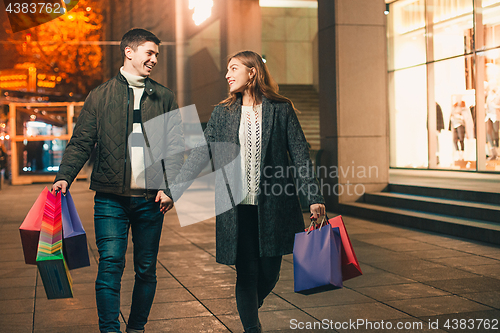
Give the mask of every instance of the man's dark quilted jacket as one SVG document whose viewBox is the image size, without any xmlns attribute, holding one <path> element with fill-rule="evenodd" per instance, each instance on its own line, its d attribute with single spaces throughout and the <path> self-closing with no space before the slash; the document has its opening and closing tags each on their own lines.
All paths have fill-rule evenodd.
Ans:
<svg viewBox="0 0 500 333">
<path fill-rule="evenodd" d="M 91 91 L 85 102 L 78 119 L 71 139 L 67 146 L 58 172 L 55 181 L 64 180 L 71 184 L 89 157 L 94 145 L 97 154 L 93 169 L 90 188 L 96 191 L 126 195 L 139 194 L 136 190 L 130 191 L 130 164 L 128 151 L 128 137 L 132 130 L 133 118 L 133 99 L 134 95 L 125 78 L 120 74 Z M 145 81 L 145 89 L 141 101 L 141 114 L 143 124 L 152 119 L 178 108 L 172 91 L 147 77 Z M 167 158 L 162 167 L 162 161 L 157 161 L 146 169 L 146 190 L 141 192 L 154 194 L 159 188 L 165 189 L 165 173 L 174 178 L 182 166 L 183 157 L 181 153 Z M 169 142 L 165 142 L 165 134 L 160 131 L 145 134 L 145 141 L 156 142 L 151 148 L 154 156 L 158 156 L 158 150 L 167 149 L 168 145 L 183 145 L 180 114 L 178 117 L 169 117 L 170 127 L 178 129 L 178 135 L 168 135 Z"/>
</svg>

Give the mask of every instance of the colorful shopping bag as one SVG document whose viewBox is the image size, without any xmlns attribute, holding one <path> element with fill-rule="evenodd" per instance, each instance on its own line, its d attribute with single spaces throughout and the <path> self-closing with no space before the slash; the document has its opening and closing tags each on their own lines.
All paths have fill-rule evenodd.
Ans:
<svg viewBox="0 0 500 333">
<path fill-rule="evenodd" d="M 310 294 L 342 287 L 341 254 L 341 240 L 338 228 L 333 228 L 329 224 L 319 229 L 302 232 L 295 235 L 295 240 L 293 252 L 294 276 L 294 291 L 306 294 Z"/>
<path fill-rule="evenodd" d="M 51 192 L 47 192 L 47 198 L 44 207 L 37 254 L 36 261 L 44 287 L 48 299 L 61 298 L 69 298 L 73 297 L 72 286 L 72 280 L 62 252 L 62 237 L 61 198 L 61 193 L 57 192 L 55 196 Z"/>
<path fill-rule="evenodd" d="M 329 224 L 334 228 L 338 227 L 340 231 L 340 235 L 342 240 L 342 269 L 343 281 L 362 275 L 362 272 L 358 261 L 351 243 L 341 215 L 335 217 L 328 220 Z"/>
<path fill-rule="evenodd" d="M 63 252 L 67 265 L 70 270 L 82 267 L 90 266 L 90 262 L 88 253 L 87 240 L 86 234 L 80 219 L 79 217 L 69 190 L 65 194 L 61 196 L 62 219 L 63 241 Z"/>
<path fill-rule="evenodd" d="M 346 229 L 341 215 L 339 215 L 329 220 L 327 216 L 324 217 L 333 228 L 339 228 L 342 242 L 342 249 L 341 253 L 342 257 L 342 269 L 343 281 L 362 275 L 362 272 L 359 263 L 355 254 Z M 313 223 L 309 228 L 305 229 L 306 231 L 314 229 L 318 229 L 319 225 Z"/>
<path fill-rule="evenodd" d="M 25 218 L 20 228 L 20 232 L 24 255 L 26 264 L 31 264 L 36 265 L 36 260 L 41 227 L 45 204 L 47 199 L 48 190 L 46 187 L 40 194 Z"/>
</svg>

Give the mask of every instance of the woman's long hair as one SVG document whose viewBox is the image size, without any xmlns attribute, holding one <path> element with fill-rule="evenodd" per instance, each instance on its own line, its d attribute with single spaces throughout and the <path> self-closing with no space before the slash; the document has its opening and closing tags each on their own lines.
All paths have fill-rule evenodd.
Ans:
<svg viewBox="0 0 500 333">
<path fill-rule="evenodd" d="M 283 96 L 278 93 L 279 87 L 272 77 L 265 63 L 260 55 L 252 51 L 242 51 L 233 55 L 228 58 L 227 65 L 234 57 L 241 61 L 248 69 L 255 68 L 256 73 L 247 84 L 246 88 L 255 101 L 264 96 L 268 99 L 273 101 L 289 103 L 295 111 L 297 111 L 294 106 L 292 101 L 290 99 Z M 242 94 L 230 92 L 228 97 L 219 103 L 226 106 L 232 106 Z"/>
</svg>

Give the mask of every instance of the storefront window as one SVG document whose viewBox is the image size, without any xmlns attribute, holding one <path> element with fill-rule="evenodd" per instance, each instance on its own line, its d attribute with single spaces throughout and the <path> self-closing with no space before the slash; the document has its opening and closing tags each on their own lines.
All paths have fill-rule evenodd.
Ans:
<svg viewBox="0 0 500 333">
<path fill-rule="evenodd" d="M 56 172 L 61 159 L 60 158 L 65 147 L 65 141 L 54 139 L 68 134 L 67 123 L 67 112 L 66 108 L 58 107 L 33 107 L 29 106 L 18 106 L 16 116 L 17 119 L 16 124 L 17 128 L 16 132 L 23 136 L 23 141 L 18 142 L 18 151 L 23 153 L 19 157 L 18 171 L 20 175 L 32 173 L 38 173 Z"/>
<path fill-rule="evenodd" d="M 484 52 L 485 56 L 484 92 L 485 96 L 484 109 L 484 120 L 478 119 L 478 126 L 484 125 L 485 159 L 485 171 L 500 171 L 499 146 L 499 134 L 500 112 L 500 48 Z"/>
<path fill-rule="evenodd" d="M 483 8 L 482 15 L 482 20 L 484 28 L 484 48 L 488 50 L 484 54 L 484 61 L 478 64 L 484 67 L 484 95 L 485 99 L 484 108 L 484 131 L 478 131 L 485 134 L 481 141 L 485 143 L 484 153 L 485 157 L 484 168 L 485 171 L 500 171 L 499 146 L 500 101 L 500 4 L 500 0 L 483 0 L 482 4 Z M 483 122 L 482 116 L 478 121 L 478 126 L 482 126 Z"/>
<path fill-rule="evenodd" d="M 483 8 L 487 8 L 491 6 L 498 5 L 500 2 L 500 0 L 482 0 L 482 6 Z"/>
<path fill-rule="evenodd" d="M 474 119 L 475 119 L 475 90 L 468 86 L 468 68 L 473 64 L 471 55 L 464 57 L 459 57 L 437 62 L 429 66 L 434 71 L 434 93 L 436 105 L 436 145 L 435 154 L 437 158 L 436 164 L 437 168 L 472 170 L 476 170 L 476 135 Z"/>
<path fill-rule="evenodd" d="M 391 147 L 391 166 L 396 167 L 419 168 L 425 168 L 428 164 L 428 148 L 426 122 L 427 120 L 427 94 L 426 67 L 423 65 L 412 68 L 393 72 L 391 76 L 391 87 L 394 92 L 394 108 L 390 113 Z"/>
<path fill-rule="evenodd" d="M 57 172 L 66 146 L 73 133 L 74 124 L 83 106 L 84 102 L 41 102 L 37 103 L 13 102 L 8 104 L 10 124 L 9 139 L 11 143 L 11 152 L 10 156 L 12 177 L 11 181 L 13 185 L 52 181 L 55 172 Z M 86 174 L 79 177 L 86 177 Z"/>
<path fill-rule="evenodd" d="M 35 140 L 30 141 L 18 142 L 18 151 L 22 151 L 21 160 L 18 165 L 19 169 L 19 175 L 36 174 L 57 172 L 67 143 L 67 141 L 63 140 L 54 139 L 52 140 L 45 140 L 41 141 Z"/>
<path fill-rule="evenodd" d="M 475 171 L 500 171 L 499 127 L 500 119 L 500 0 L 391 0 L 387 19 L 389 64 L 389 95 L 391 134 L 391 167 L 422 168 Z"/>
<path fill-rule="evenodd" d="M 425 0 L 405 0 L 403 1 L 398 1 L 392 4 L 390 9 L 391 15 L 388 16 L 388 34 L 389 56 L 389 69 L 399 69 L 416 65 L 423 64 L 426 62 L 425 32 Z"/>
<path fill-rule="evenodd" d="M 432 35 L 429 37 L 433 39 L 433 59 L 428 60 L 438 60 L 459 55 L 470 54 L 473 50 L 474 33 L 473 24 L 473 4 L 472 0 L 432 0 L 433 4 L 428 6 L 429 20 L 433 23 L 429 25 L 428 31 L 432 31 Z"/>
</svg>

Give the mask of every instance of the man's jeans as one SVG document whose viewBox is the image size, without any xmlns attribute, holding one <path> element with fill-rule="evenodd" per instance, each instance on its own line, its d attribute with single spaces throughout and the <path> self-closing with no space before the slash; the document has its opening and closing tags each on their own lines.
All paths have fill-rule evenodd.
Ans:
<svg viewBox="0 0 500 333">
<path fill-rule="evenodd" d="M 120 332 L 119 316 L 120 312 L 120 294 L 121 280 L 125 265 L 125 255 L 127 248 L 129 227 L 132 231 L 132 239 L 134 246 L 134 259 L 135 281 L 128 327 L 140 330 L 144 329 L 153 301 L 157 284 L 156 275 L 156 264 L 163 219 L 163 215 L 159 210 L 159 203 L 154 202 L 154 199 L 147 200 L 143 197 L 125 197 L 103 193 L 96 193 L 94 200 L 94 218 L 96 242 L 100 257 L 96 282 L 96 300 L 99 318 L 100 332 Z"/>
</svg>

